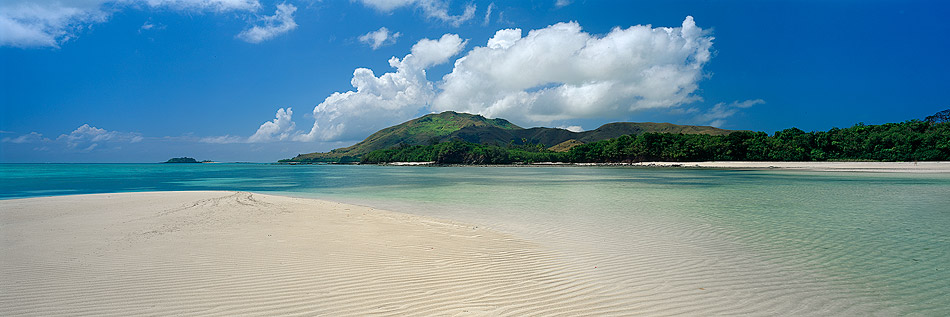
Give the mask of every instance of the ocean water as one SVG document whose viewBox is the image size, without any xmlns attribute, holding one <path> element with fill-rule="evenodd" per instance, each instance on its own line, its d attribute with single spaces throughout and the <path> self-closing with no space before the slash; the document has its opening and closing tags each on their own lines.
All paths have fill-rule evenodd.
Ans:
<svg viewBox="0 0 950 317">
<path fill-rule="evenodd" d="M 453 220 L 492 228 L 552 247 L 575 268 L 598 268 L 581 277 L 599 282 L 602 290 L 642 298 L 648 313 L 652 301 L 685 300 L 706 305 L 701 313 L 821 315 L 901 315 L 950 316 L 950 175 L 786 171 L 593 167 L 420 167 L 236 164 L 0 164 L 0 199 L 111 192 L 201 190 L 235 190 L 327 199 Z"/>
</svg>

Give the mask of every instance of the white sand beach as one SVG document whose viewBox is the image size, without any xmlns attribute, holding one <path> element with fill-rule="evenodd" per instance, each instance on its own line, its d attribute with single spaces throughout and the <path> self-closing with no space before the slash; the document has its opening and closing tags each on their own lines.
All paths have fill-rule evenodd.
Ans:
<svg viewBox="0 0 950 317">
<path fill-rule="evenodd" d="M 921 173 L 950 173 L 950 162 L 945 161 L 925 162 L 853 162 L 799 161 L 786 162 L 776 161 L 708 161 L 704 162 L 642 162 L 630 164 L 634 166 L 680 167 L 718 168 L 731 169 L 785 169 L 819 171 L 864 172 L 898 172 Z"/>
<path fill-rule="evenodd" d="M 389 315 L 524 315 L 558 311 L 561 304 L 574 305 L 566 312 L 586 310 L 585 303 L 571 294 L 584 283 L 572 279 L 549 255 L 532 243 L 472 226 L 332 202 L 236 192 L 164 192 L 84 195 L 0 201 L 0 316 L 92 315 L 97 316 L 187 315 L 216 316 L 253 315 L 318 315 L 331 316 L 376 314 Z"/>
<path fill-rule="evenodd" d="M 241 192 L 145 192 L 0 200 L 0 316 L 139 316 L 143 315 L 224 316 L 247 315 L 276 316 L 356 316 L 375 315 L 408 316 L 527 315 L 699 315 L 722 314 L 761 315 L 862 315 L 872 312 L 887 314 L 887 303 L 851 300 L 842 293 L 863 287 L 841 279 L 829 288 L 830 279 L 807 271 L 809 261 L 792 261 L 791 265 L 744 252 L 741 245 L 711 238 L 716 229 L 686 231 L 687 236 L 670 234 L 679 228 L 646 224 L 630 229 L 639 233 L 615 245 L 600 245 L 568 239 L 548 245 L 472 225 L 333 202 Z"/>
</svg>

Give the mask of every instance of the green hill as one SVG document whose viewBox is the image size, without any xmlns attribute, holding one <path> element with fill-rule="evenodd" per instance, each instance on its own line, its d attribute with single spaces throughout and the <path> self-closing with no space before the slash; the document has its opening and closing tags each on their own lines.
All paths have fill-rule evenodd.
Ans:
<svg viewBox="0 0 950 317">
<path fill-rule="evenodd" d="M 456 131 L 468 127 L 489 127 L 500 130 L 523 129 L 503 119 L 488 119 L 479 115 L 475 115 L 447 111 L 436 114 L 429 114 L 398 125 L 383 129 L 371 135 L 364 140 L 350 147 L 335 149 L 325 153 L 317 152 L 318 153 L 301 154 L 289 160 L 281 160 L 281 162 L 350 162 L 357 161 L 360 156 L 375 150 L 389 148 L 400 144 L 413 145 L 431 144 L 440 142 Z"/>
<path fill-rule="evenodd" d="M 734 131 L 705 126 L 696 126 L 678 125 L 667 123 L 653 123 L 649 122 L 643 123 L 620 122 L 606 124 L 594 130 L 579 132 L 574 132 L 558 128 L 549 128 L 539 127 L 527 129 L 517 129 L 501 130 L 488 127 L 466 127 L 451 134 L 448 139 L 456 139 L 479 144 L 506 144 L 511 143 L 515 145 L 532 144 L 539 144 L 547 146 L 554 146 L 569 140 L 575 140 L 581 143 L 587 143 L 614 138 L 624 135 L 636 135 L 653 132 L 657 133 L 726 135 Z"/>
<path fill-rule="evenodd" d="M 414 162 L 433 162 L 437 164 L 501 164 L 546 162 L 593 163 L 622 163 L 652 161 L 692 162 L 699 161 L 811 161 L 844 160 L 897 161 L 950 161 L 950 109 L 925 119 L 877 125 L 857 124 L 849 128 L 833 128 L 827 131 L 805 132 L 796 128 L 789 128 L 770 135 L 764 132 L 730 131 L 706 127 L 682 126 L 659 123 L 620 123 L 608 124 L 591 131 L 576 133 L 559 129 L 539 128 L 500 131 L 489 128 L 464 128 L 453 133 L 447 141 L 431 145 L 401 146 L 378 150 L 362 155 L 361 163 Z M 591 142 L 587 143 L 574 139 L 569 139 L 547 148 L 533 142 L 555 141 L 566 136 L 574 136 Z M 520 136 L 525 137 L 502 144 L 497 141 Z"/>
<path fill-rule="evenodd" d="M 431 114 L 394 126 L 380 130 L 362 141 L 350 147 L 335 149 L 325 153 L 316 153 L 302 154 L 280 162 L 356 162 L 364 154 L 377 150 L 390 148 L 399 145 L 429 145 L 454 140 L 461 140 L 477 144 L 518 145 L 541 145 L 549 147 L 564 144 L 558 149 L 565 151 L 577 145 L 633 134 L 637 135 L 650 132 L 667 133 L 726 135 L 733 131 L 705 126 L 690 126 L 665 123 L 639 123 L 623 122 L 606 124 L 594 130 L 579 132 L 574 132 L 558 128 L 548 128 L 540 127 L 525 129 L 499 118 L 490 119 L 477 115 L 448 111 L 437 114 Z M 575 140 L 567 145 L 562 143 L 570 140 Z"/>
<path fill-rule="evenodd" d="M 649 133 L 647 132 L 724 135 L 733 131 L 704 126 L 689 126 L 664 123 L 637 123 L 623 122 L 606 124 L 594 130 L 579 132 L 574 132 L 558 128 L 548 128 L 540 127 L 525 129 L 499 118 L 490 119 L 477 115 L 448 111 L 442 113 L 426 115 L 395 126 L 383 129 L 371 135 L 361 142 L 349 147 L 336 149 L 324 153 L 320 152 L 298 155 L 291 159 L 281 160 L 281 162 L 357 162 L 362 155 L 376 150 L 389 148 L 399 145 L 421 145 L 434 144 L 452 140 L 460 140 L 480 144 L 512 144 L 516 145 L 537 144 L 549 146 L 559 145 L 569 140 L 574 140 L 567 149 L 557 148 L 565 151 L 571 147 L 581 144 L 613 138 L 623 135 Z"/>
<path fill-rule="evenodd" d="M 615 123 L 608 123 L 594 130 L 579 133 L 580 137 L 578 140 L 586 143 L 609 139 L 631 134 L 638 135 L 645 133 L 661 133 L 684 134 L 728 135 L 735 130 L 728 130 L 707 126 L 701 126 L 679 125 L 668 123 L 661 123 L 645 122 L 641 123 L 625 122 L 619 122 Z"/>
</svg>

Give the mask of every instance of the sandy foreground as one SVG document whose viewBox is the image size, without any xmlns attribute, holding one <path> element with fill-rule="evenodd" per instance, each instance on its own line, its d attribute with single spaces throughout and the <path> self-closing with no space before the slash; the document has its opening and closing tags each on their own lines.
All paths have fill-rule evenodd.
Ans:
<svg viewBox="0 0 950 317">
<path fill-rule="evenodd" d="M 718 168 L 731 169 L 784 169 L 818 171 L 865 172 L 898 172 L 921 173 L 950 173 L 950 162 L 945 161 L 929 162 L 774 162 L 742 161 L 709 161 L 705 162 L 642 162 L 630 164 L 634 166 L 680 167 Z"/>
<path fill-rule="evenodd" d="M 814 259 L 762 258 L 744 251 L 746 246 L 714 237 L 718 229 L 646 222 L 632 226 L 631 237 L 605 246 L 596 239 L 561 238 L 531 241 L 477 226 L 327 201 L 237 192 L 209 191 L 102 194 L 4 200 L 0 204 L 0 316 L 233 316 L 237 315 L 284 316 L 477 316 L 750 315 L 840 316 L 847 315 L 889 314 L 890 303 L 849 297 L 855 292 L 868 292 L 869 288 L 838 278 L 809 273 Z"/>
<path fill-rule="evenodd" d="M 511 315 L 595 312 L 597 301 L 574 294 L 584 286 L 537 245 L 502 234 L 466 225 L 333 202 L 237 192 L 165 192 L 82 195 L 0 201 L 0 316 L 94 315 L 99 316 L 180 315 L 224 316 L 243 315 Z"/>
</svg>

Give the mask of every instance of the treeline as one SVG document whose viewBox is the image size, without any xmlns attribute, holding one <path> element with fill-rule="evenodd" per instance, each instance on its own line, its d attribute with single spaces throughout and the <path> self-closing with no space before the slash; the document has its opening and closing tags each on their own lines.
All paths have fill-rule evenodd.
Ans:
<svg viewBox="0 0 950 317">
<path fill-rule="evenodd" d="M 163 163 L 197 163 L 212 162 L 207 160 L 205 161 L 199 161 L 193 158 L 189 157 L 180 157 L 176 158 L 172 158 Z"/>
<path fill-rule="evenodd" d="M 860 124 L 844 129 L 835 128 L 828 131 L 807 132 L 794 128 L 779 131 L 770 136 L 763 132 L 738 131 L 727 135 L 649 133 L 631 135 L 579 145 L 566 152 L 553 152 L 540 145 L 488 145 L 454 141 L 431 145 L 402 146 L 370 152 L 360 159 L 364 163 L 403 162 L 434 162 L 440 164 L 508 164 L 518 162 L 590 162 L 595 163 L 616 162 L 667 161 L 814 161 L 839 160 L 906 161 L 929 161 L 950 160 L 950 124 L 944 120 L 910 121 L 877 125 Z"/>
<path fill-rule="evenodd" d="M 284 159 L 278 160 L 278 163 L 291 163 L 289 164 L 300 163 L 308 164 L 315 163 L 324 163 L 335 164 L 339 163 L 346 164 L 357 163 L 361 162 L 360 157 L 343 155 L 345 156 L 335 157 L 328 156 L 326 157 L 319 157 L 321 156 L 306 158 L 298 158 L 302 155 L 298 154 L 298 156 L 292 159 Z"/>
<path fill-rule="evenodd" d="M 361 163 L 410 162 L 434 162 L 440 164 L 508 164 L 518 162 L 538 162 L 563 161 L 563 154 L 547 150 L 541 145 L 522 145 L 518 146 L 512 145 L 505 146 L 477 144 L 458 140 L 431 145 L 416 145 L 410 146 L 402 145 L 388 149 L 373 151 L 362 156 Z"/>
</svg>

